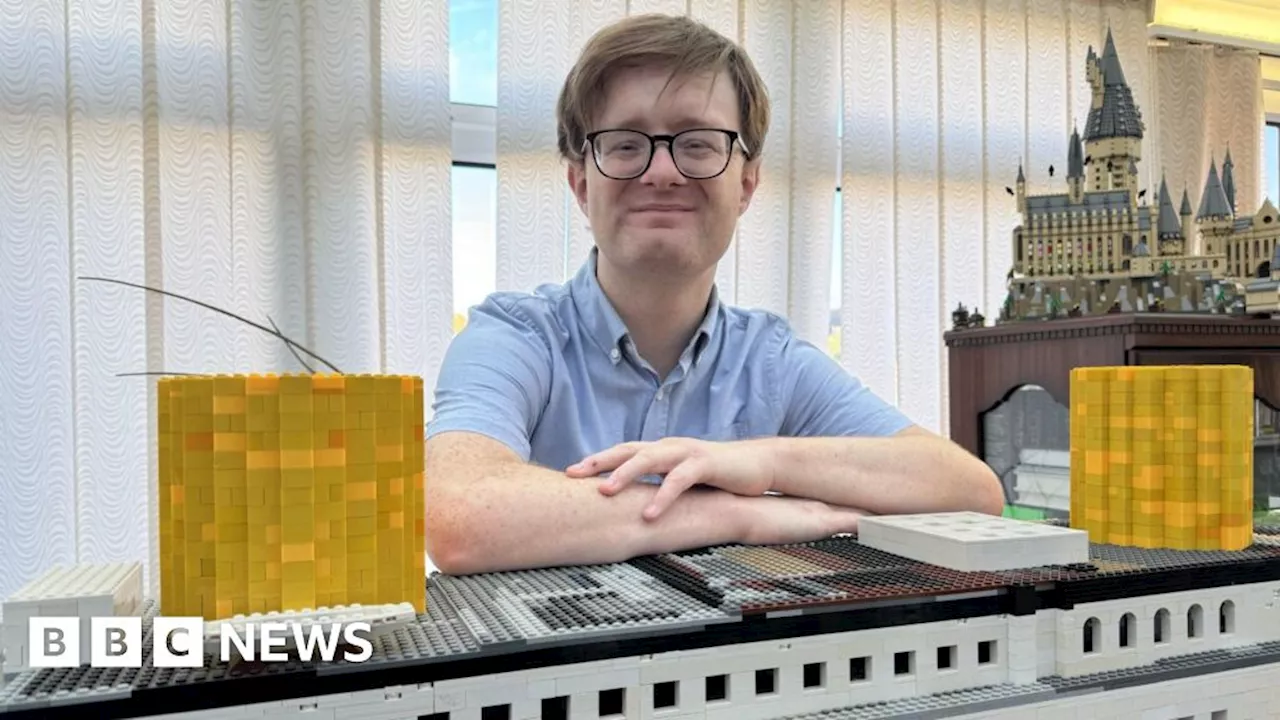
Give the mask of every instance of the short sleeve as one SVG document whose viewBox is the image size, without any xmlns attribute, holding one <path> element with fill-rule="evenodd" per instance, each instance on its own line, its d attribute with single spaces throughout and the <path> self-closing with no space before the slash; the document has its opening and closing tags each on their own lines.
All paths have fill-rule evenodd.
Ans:
<svg viewBox="0 0 1280 720">
<path fill-rule="evenodd" d="M 434 392 L 433 415 L 426 428 L 427 438 L 446 432 L 463 431 L 481 434 L 505 444 L 526 461 L 531 457 L 530 439 L 548 399 L 551 373 L 551 360 L 547 344 L 535 330 L 518 304 L 508 298 L 492 295 L 470 312 L 468 323 L 450 343 L 441 367 Z"/>
<path fill-rule="evenodd" d="M 778 385 L 784 416 L 780 434 L 789 437 L 888 436 L 893 435 L 914 424 L 901 411 L 875 394 L 858 379 L 843 369 L 834 359 L 811 343 L 798 339 L 788 332 L 783 341 L 780 354 Z"/>
</svg>

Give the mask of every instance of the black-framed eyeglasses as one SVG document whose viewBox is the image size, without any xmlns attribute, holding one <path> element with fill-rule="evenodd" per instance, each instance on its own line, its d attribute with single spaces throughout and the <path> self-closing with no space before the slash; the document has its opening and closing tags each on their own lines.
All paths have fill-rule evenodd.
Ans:
<svg viewBox="0 0 1280 720">
<path fill-rule="evenodd" d="M 723 173 L 731 160 L 735 143 L 742 147 L 744 154 L 750 155 L 738 132 L 730 130 L 707 128 L 693 128 L 671 135 L 652 135 L 631 129 L 609 129 L 592 132 L 586 135 L 586 143 L 590 147 L 597 167 L 602 174 L 612 179 L 629 180 L 642 176 L 651 165 L 658 143 L 666 143 L 676 168 L 685 178 L 701 180 L 713 178 Z"/>
</svg>

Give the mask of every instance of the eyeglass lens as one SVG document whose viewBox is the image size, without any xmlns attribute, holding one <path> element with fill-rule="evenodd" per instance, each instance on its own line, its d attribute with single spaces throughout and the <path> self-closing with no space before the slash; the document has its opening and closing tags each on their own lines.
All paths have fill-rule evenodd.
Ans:
<svg viewBox="0 0 1280 720">
<path fill-rule="evenodd" d="M 671 153 L 678 170 L 687 177 L 698 179 L 712 177 L 722 172 L 728 164 L 731 152 L 731 139 L 727 133 L 715 130 L 693 130 L 678 134 L 672 144 Z M 626 130 L 615 130 L 602 133 L 595 138 L 595 153 L 601 172 L 613 178 L 626 179 L 637 177 L 645 171 L 652 153 L 652 140 L 643 133 Z"/>
</svg>

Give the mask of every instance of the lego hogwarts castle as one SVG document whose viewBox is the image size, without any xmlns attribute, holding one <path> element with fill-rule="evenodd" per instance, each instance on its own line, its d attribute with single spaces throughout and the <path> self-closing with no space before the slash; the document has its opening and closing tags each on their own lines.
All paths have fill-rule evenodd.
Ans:
<svg viewBox="0 0 1280 720">
<path fill-rule="evenodd" d="M 1269 198 L 1252 214 L 1239 212 L 1233 165 L 1228 148 L 1219 171 L 1216 157 L 1209 168 L 1196 212 L 1184 187 L 1177 207 L 1163 178 L 1153 207 L 1140 187 L 1138 169 L 1145 123 L 1126 78 L 1110 32 L 1100 57 L 1091 46 L 1086 60 L 1092 100 L 1083 137 L 1075 128 L 1069 142 L 1065 192 L 1029 196 L 1022 166 L 1011 192 L 1023 221 L 1012 232 L 1013 266 L 1008 277 L 1008 291 L 997 322 L 1048 319 L 1120 312 L 1171 312 L 1253 314 L 1280 312 L 1280 212 Z"/>
</svg>

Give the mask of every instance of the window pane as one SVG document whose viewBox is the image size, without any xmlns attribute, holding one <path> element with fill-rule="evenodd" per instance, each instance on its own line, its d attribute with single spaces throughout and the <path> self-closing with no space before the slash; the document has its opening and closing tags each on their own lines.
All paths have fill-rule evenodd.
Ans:
<svg viewBox="0 0 1280 720">
<path fill-rule="evenodd" d="M 465 324 L 468 308 L 478 304 L 496 288 L 496 169 L 454 165 L 452 172 L 452 264 L 454 315 L 454 328 L 455 332 Z"/>
<path fill-rule="evenodd" d="M 450 93 L 452 103 L 496 106 L 497 84 L 497 0 L 450 0 Z"/>
<path fill-rule="evenodd" d="M 1267 190 L 1267 196 L 1273 203 L 1280 204 L 1280 125 L 1267 125 L 1266 130 L 1266 158 L 1264 166 L 1264 174 Z"/>
</svg>

